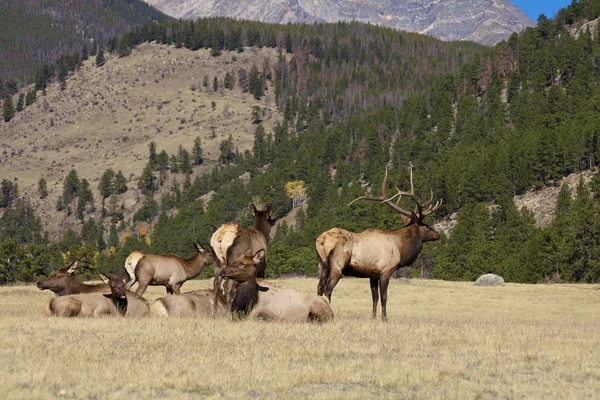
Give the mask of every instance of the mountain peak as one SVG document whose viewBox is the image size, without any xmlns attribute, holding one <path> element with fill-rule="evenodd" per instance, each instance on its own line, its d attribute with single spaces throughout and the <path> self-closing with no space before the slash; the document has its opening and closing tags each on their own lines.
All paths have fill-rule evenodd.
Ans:
<svg viewBox="0 0 600 400">
<path fill-rule="evenodd" d="M 144 0 L 163 12 L 176 18 L 193 19 L 204 17 L 227 17 L 254 20 L 270 23 L 300 23 L 356 21 L 381 25 L 400 30 L 427 34 L 447 41 L 458 40 L 469 40 L 488 45 L 492 45 L 527 27 L 536 25 L 522 11 L 508 0 L 266 0 Z"/>
</svg>

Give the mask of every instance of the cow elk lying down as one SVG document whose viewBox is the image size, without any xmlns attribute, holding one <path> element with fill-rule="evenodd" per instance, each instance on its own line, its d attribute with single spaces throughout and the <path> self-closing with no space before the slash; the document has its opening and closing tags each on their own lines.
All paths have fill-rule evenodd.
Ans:
<svg viewBox="0 0 600 400">
<path fill-rule="evenodd" d="M 180 294 L 180 289 L 184 282 L 195 277 L 200 274 L 205 267 L 213 262 L 213 258 L 212 253 L 204 250 L 200 244 L 194 243 L 196 253 L 191 259 L 185 259 L 175 254 L 167 254 L 157 255 L 147 254 L 137 251 L 130 254 L 125 263 L 125 268 L 130 277 L 127 283 L 127 290 L 137 281 L 140 284 L 136 290 L 136 294 L 143 295 L 149 285 L 158 286 L 165 286 L 168 294 Z"/>
<path fill-rule="evenodd" d="M 110 287 L 110 293 L 84 293 L 57 297 L 50 299 L 46 305 L 44 314 L 48 316 L 71 317 L 92 317 L 96 318 L 105 316 L 118 315 L 133 317 L 143 316 L 148 314 L 149 310 L 148 303 L 142 298 L 133 293 L 126 290 L 126 284 L 123 278 L 114 276 L 110 278 L 100 273 L 101 279 Z"/>
<path fill-rule="evenodd" d="M 289 322 L 325 322 L 334 319 L 334 314 L 329 302 L 326 298 L 288 288 L 281 287 L 263 280 L 256 280 L 256 264 L 262 261 L 264 254 L 264 250 L 259 250 L 254 256 L 242 255 L 236 259 L 221 273 L 223 277 L 236 281 L 238 285 L 233 295 L 232 312 L 240 318 L 248 317 L 263 320 Z"/>
<path fill-rule="evenodd" d="M 157 299 L 153 305 L 151 311 L 153 315 L 164 317 L 209 317 L 213 315 L 213 305 L 214 293 L 212 289 L 204 289 L 181 294 L 169 296 Z M 223 294 L 220 290 L 217 297 L 217 315 L 224 315 L 227 311 L 225 300 Z"/>
<path fill-rule="evenodd" d="M 82 282 L 74 276 L 78 262 L 76 260 L 69 265 L 58 270 L 49 277 L 39 280 L 36 284 L 40 290 L 49 290 L 53 292 L 58 296 L 82 293 L 109 293 L 110 291 L 109 287 L 106 283 L 96 284 L 86 284 Z"/>
</svg>

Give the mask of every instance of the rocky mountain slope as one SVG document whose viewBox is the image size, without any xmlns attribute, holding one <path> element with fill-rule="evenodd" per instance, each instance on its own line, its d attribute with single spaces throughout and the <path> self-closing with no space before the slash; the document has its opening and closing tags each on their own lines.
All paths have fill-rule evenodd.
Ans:
<svg viewBox="0 0 600 400">
<path fill-rule="evenodd" d="M 239 69 L 249 70 L 254 64 L 262 66 L 266 61 L 275 62 L 277 55 L 275 49 L 249 50 L 243 53 L 225 52 L 218 58 L 212 57 L 207 50 L 190 51 L 184 48 L 153 44 L 142 44 L 126 58 L 109 57 L 105 65 L 96 68 L 93 57 L 85 62 L 81 69 L 67 78 L 67 88 L 62 92 L 56 82 L 48 87 L 46 96 L 39 96 L 37 102 L 21 111 L 9 122 L 0 121 L 0 178 L 18 183 L 21 195 L 32 199 L 36 211 L 53 237 L 58 237 L 69 227 L 78 227 L 74 217 L 54 210 L 63 189 L 63 181 L 70 170 L 75 169 L 80 177 L 88 180 L 92 188 L 98 217 L 100 198 L 98 188 L 99 179 L 106 169 L 121 170 L 128 180 L 129 191 L 119 196 L 129 218 L 139 207 L 143 199 L 136 182 L 148 159 L 148 147 L 151 140 L 156 143 L 158 152 L 165 149 L 168 154 L 176 154 L 179 145 L 190 152 L 195 138 L 200 136 L 206 165 L 194 168 L 193 178 L 217 163 L 220 143 L 232 135 L 234 146 L 241 151 L 251 149 L 256 126 L 252 122 L 253 107 L 257 106 L 264 111 L 263 124 L 269 132 L 280 117 L 269 89 L 261 100 L 255 100 L 251 94 L 242 92 L 238 84 L 231 90 L 223 88 L 223 79 L 227 71 L 237 78 Z M 49 196 L 42 200 L 37 193 L 37 182 L 42 176 L 48 183 Z M 171 174 L 165 186 L 169 188 L 174 178 L 183 183 L 184 174 Z M 213 91 L 214 77 L 220 81 L 219 90 Z M 205 75 L 210 83 L 206 88 L 203 83 Z"/>
<path fill-rule="evenodd" d="M 209 0 L 144 0 L 163 12 L 177 18 L 193 19 L 202 17 L 225 16 L 240 19 L 247 19 L 273 23 L 302 23 L 347 21 L 351 20 L 382 25 L 396 29 L 432 35 L 443 40 L 469 40 L 488 45 L 492 45 L 506 38 L 513 32 L 518 32 L 529 26 L 536 25 L 521 10 L 507 0 L 317 0 Z"/>
</svg>

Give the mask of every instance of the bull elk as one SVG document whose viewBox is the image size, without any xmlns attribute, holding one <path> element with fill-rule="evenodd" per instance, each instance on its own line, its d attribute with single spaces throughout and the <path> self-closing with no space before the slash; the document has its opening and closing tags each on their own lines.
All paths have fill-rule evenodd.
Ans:
<svg viewBox="0 0 600 400">
<path fill-rule="evenodd" d="M 149 310 L 147 302 L 142 298 L 126 290 L 126 284 L 123 278 L 117 277 L 110 277 L 100 274 L 101 279 L 108 285 L 110 293 L 84 293 L 62 296 L 53 298 L 48 301 L 45 308 L 45 315 L 49 316 L 72 317 L 100 317 L 112 315 L 142 316 L 148 314 Z"/>
<path fill-rule="evenodd" d="M 210 243 L 214 253 L 215 278 L 214 283 L 214 296 L 213 303 L 216 308 L 217 302 L 216 296 L 220 290 L 222 278 L 221 272 L 227 267 L 229 262 L 238 258 L 243 255 L 247 254 L 252 255 L 260 250 L 264 250 L 264 256 L 256 266 L 257 278 L 264 278 L 267 264 L 267 249 L 270 231 L 272 224 L 271 216 L 273 207 L 270 203 L 265 210 L 258 210 L 255 205 L 251 203 L 249 207 L 252 213 L 254 221 L 253 227 L 246 229 L 241 227 L 236 223 L 227 223 L 222 225 L 211 237 Z M 226 301 L 230 301 L 235 284 L 231 283 L 225 290 Z"/>
<path fill-rule="evenodd" d="M 181 294 L 169 296 L 157 299 L 153 305 L 151 310 L 154 315 L 164 317 L 207 317 L 213 315 L 213 302 L 214 294 L 212 289 L 203 289 Z M 227 310 L 225 300 L 221 291 L 217 295 L 217 314 L 225 314 Z"/>
<path fill-rule="evenodd" d="M 284 288 L 263 280 L 257 280 L 257 271 L 256 266 L 264 259 L 265 251 L 261 249 L 254 256 L 242 255 L 233 261 L 221 272 L 222 276 L 235 281 L 239 284 L 233 298 L 231 311 L 240 318 L 246 317 L 272 321 L 295 322 L 324 322 L 334 319 L 334 314 L 326 298 L 302 292 L 289 288 Z"/>
<path fill-rule="evenodd" d="M 137 281 L 138 285 L 135 293 L 141 296 L 146 290 L 149 285 L 166 287 L 167 294 L 180 294 L 180 289 L 184 282 L 195 277 L 200 274 L 207 265 L 213 263 L 213 258 L 212 253 L 205 251 L 199 243 L 193 243 L 197 253 L 189 259 L 185 259 L 176 254 L 165 254 L 157 255 L 147 254 L 137 251 L 130 254 L 126 260 L 125 264 L 125 268 L 130 278 L 126 285 L 128 289 Z"/>
<path fill-rule="evenodd" d="M 396 230 L 368 229 L 360 233 L 351 232 L 341 228 L 333 228 L 321 234 L 316 241 L 319 272 L 318 294 L 327 296 L 329 300 L 335 287 L 342 275 L 365 278 L 369 278 L 373 302 L 372 318 L 376 317 L 379 290 L 381 295 L 382 319 L 387 320 L 386 310 L 388 285 L 393 272 L 399 268 L 411 265 L 418 256 L 424 242 L 433 241 L 440 239 L 440 234 L 424 223 L 423 218 L 437 210 L 442 204 L 441 200 L 432 205 L 433 193 L 428 201 L 423 204 L 415 194 L 412 176 L 412 168 L 409 168 L 411 192 L 400 191 L 396 187 L 397 193 L 388 199 L 386 191 L 388 173 L 387 167 L 382 186 L 382 196 L 378 197 L 366 195 L 353 200 L 350 204 L 362 199 L 384 203 L 400 214 L 405 226 Z M 402 208 L 398 205 L 402 195 L 412 199 L 416 205 L 416 213 Z"/>
<path fill-rule="evenodd" d="M 109 287 L 106 283 L 96 284 L 86 284 L 82 282 L 74 276 L 78 262 L 75 260 L 69 265 L 59 269 L 50 276 L 36 282 L 37 287 L 41 290 L 49 290 L 53 292 L 58 296 L 82 293 L 109 293 Z"/>
</svg>

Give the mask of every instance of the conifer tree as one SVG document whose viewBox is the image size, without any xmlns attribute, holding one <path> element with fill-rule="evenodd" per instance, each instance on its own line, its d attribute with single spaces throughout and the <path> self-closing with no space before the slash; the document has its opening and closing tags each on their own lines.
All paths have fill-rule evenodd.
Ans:
<svg viewBox="0 0 600 400">
<path fill-rule="evenodd" d="M 114 193 L 114 182 L 115 174 L 112 168 L 108 168 L 103 174 L 100 180 L 98 188 L 103 199 L 107 198 Z"/>
<path fill-rule="evenodd" d="M 121 170 L 119 170 L 116 174 L 114 178 L 114 182 L 113 186 L 115 195 L 116 194 L 120 194 L 124 193 L 128 190 L 127 185 L 127 181 L 123 174 Z"/>
<path fill-rule="evenodd" d="M 48 196 L 47 183 L 46 181 L 42 176 L 38 182 L 38 195 L 39 193 L 41 199 L 45 199 Z"/>
<path fill-rule="evenodd" d="M 204 161 L 203 155 L 203 151 L 201 145 L 201 140 L 199 136 L 195 138 L 194 143 L 192 150 L 192 161 L 193 165 L 201 165 Z"/>
<path fill-rule="evenodd" d="M 62 198 L 65 206 L 68 206 L 71 202 L 77 195 L 79 191 L 80 185 L 80 180 L 76 171 L 75 170 L 71 170 L 65 179 L 63 183 L 63 193 Z"/>
<path fill-rule="evenodd" d="M 104 65 L 106 61 L 105 59 L 103 47 L 99 47 L 97 53 L 95 63 L 96 67 L 100 67 Z"/>
<path fill-rule="evenodd" d="M 5 122 L 9 121 L 13 118 L 14 114 L 14 109 L 13 105 L 12 96 L 8 95 L 9 96 L 5 96 L 3 106 L 3 118 Z"/>
<path fill-rule="evenodd" d="M 23 92 L 19 93 L 16 109 L 17 112 L 21 112 L 24 108 L 25 96 Z"/>
<path fill-rule="evenodd" d="M 142 190 L 143 193 L 147 195 L 151 195 L 154 190 L 156 189 L 155 184 L 155 180 L 150 163 L 149 162 L 143 170 L 142 174 L 139 179 L 138 184 L 138 188 Z"/>
</svg>

